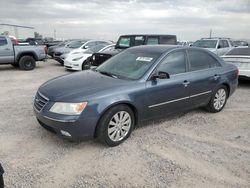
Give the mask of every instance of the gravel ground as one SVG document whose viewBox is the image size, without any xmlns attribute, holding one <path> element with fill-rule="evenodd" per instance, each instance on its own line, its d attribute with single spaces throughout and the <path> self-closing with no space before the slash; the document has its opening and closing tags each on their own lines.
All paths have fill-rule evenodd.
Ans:
<svg viewBox="0 0 250 188">
<path fill-rule="evenodd" d="M 0 66 L 0 160 L 6 172 L 4 176 L 6 187 L 33 187 L 54 187 L 157 187 L 250 187 L 250 82 L 241 83 L 236 92 L 229 100 L 224 110 L 216 114 L 210 114 L 200 109 L 151 122 L 141 125 L 134 131 L 129 139 L 118 147 L 110 148 L 101 145 L 94 140 L 77 143 L 72 143 L 57 137 L 40 127 L 33 114 L 32 105 L 32 99 L 38 87 L 47 80 L 56 76 L 70 73 L 53 60 L 45 62 L 39 62 L 36 70 L 26 72 L 15 69 L 8 65 Z"/>
</svg>

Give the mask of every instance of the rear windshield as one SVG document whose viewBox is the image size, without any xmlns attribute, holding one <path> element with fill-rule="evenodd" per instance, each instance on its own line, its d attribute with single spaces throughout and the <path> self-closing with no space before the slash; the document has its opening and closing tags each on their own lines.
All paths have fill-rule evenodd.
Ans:
<svg viewBox="0 0 250 188">
<path fill-rule="evenodd" d="M 250 48 L 235 48 L 231 50 L 225 55 L 231 55 L 246 56 L 250 56 Z"/>
<path fill-rule="evenodd" d="M 194 43 L 193 44 L 194 47 L 209 48 L 216 48 L 217 40 L 199 40 Z"/>
</svg>

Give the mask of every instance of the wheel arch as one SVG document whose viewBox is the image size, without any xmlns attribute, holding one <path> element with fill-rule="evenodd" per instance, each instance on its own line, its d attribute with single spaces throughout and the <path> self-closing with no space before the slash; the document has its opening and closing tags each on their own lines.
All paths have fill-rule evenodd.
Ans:
<svg viewBox="0 0 250 188">
<path fill-rule="evenodd" d="M 221 84 L 227 88 L 228 96 L 227 97 L 231 96 L 230 95 L 231 90 L 230 85 L 226 82 L 224 82 Z"/>
<path fill-rule="evenodd" d="M 100 115 L 99 117 L 95 128 L 94 137 L 96 137 L 97 129 L 99 122 L 102 117 L 107 111 L 116 106 L 121 105 L 126 105 L 133 111 L 135 120 L 135 128 L 138 123 L 138 111 L 136 107 L 131 102 L 127 101 L 119 101 L 121 102 L 117 102 L 110 105 L 106 107 Z"/>
<path fill-rule="evenodd" d="M 37 55 L 33 52 L 28 52 L 30 51 L 26 52 L 25 52 L 18 54 L 17 58 L 17 62 L 19 62 L 20 59 L 24 56 L 29 56 L 33 57 L 37 62 L 38 58 Z"/>
</svg>

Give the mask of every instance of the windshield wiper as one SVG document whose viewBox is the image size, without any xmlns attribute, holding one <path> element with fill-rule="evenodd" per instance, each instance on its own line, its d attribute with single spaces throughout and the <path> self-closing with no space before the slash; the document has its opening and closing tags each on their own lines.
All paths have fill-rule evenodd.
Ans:
<svg viewBox="0 0 250 188">
<path fill-rule="evenodd" d="M 101 74 L 111 77 L 115 78 L 119 78 L 118 77 L 108 72 L 102 71 L 96 71 L 99 72 Z"/>
</svg>

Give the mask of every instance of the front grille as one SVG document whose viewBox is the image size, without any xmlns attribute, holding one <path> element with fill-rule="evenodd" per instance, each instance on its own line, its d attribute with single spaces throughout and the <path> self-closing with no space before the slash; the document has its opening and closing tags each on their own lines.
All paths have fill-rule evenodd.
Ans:
<svg viewBox="0 0 250 188">
<path fill-rule="evenodd" d="M 36 110 L 40 112 L 47 103 L 48 102 L 48 98 L 47 98 L 38 92 L 37 93 L 34 100 L 34 106 Z"/>
</svg>

